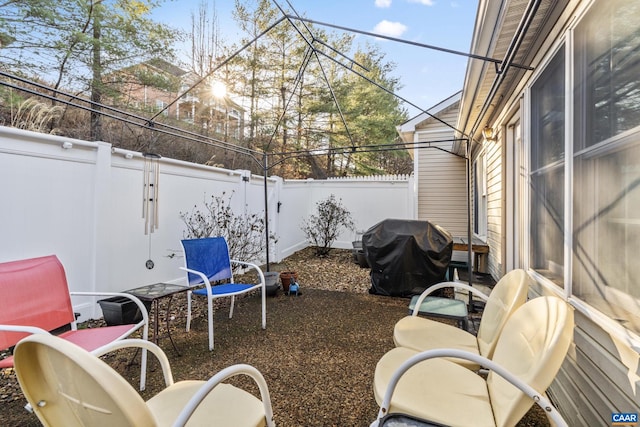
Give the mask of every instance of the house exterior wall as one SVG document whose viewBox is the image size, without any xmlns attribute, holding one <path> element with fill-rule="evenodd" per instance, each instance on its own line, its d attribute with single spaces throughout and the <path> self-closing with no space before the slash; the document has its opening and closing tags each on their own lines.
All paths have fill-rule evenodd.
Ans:
<svg viewBox="0 0 640 427">
<path fill-rule="evenodd" d="M 119 70 L 106 78 L 119 85 L 118 91 L 122 94 L 122 99 L 117 100 L 118 104 L 123 104 L 130 108 L 137 109 L 141 111 L 159 111 L 166 106 L 172 103 L 177 97 L 180 77 L 167 71 L 153 66 L 148 63 L 143 62 L 125 69 Z M 156 76 L 166 87 L 162 88 L 143 83 L 140 79 L 139 75 Z M 162 113 L 173 118 L 179 118 L 175 103 L 169 107 Z"/>
<path fill-rule="evenodd" d="M 442 141 L 431 144 L 441 149 L 431 148 L 423 148 L 415 150 L 416 161 L 416 175 L 418 182 L 418 188 L 417 215 L 419 220 L 426 220 L 439 225 L 447 230 L 454 236 L 467 236 L 468 220 L 466 169 L 466 163 L 464 159 L 447 152 L 451 148 L 454 131 L 438 121 L 430 119 L 415 127 L 414 142 Z M 459 102 L 436 115 L 446 123 L 454 123 L 458 114 Z"/>
<path fill-rule="evenodd" d="M 494 277 L 501 277 L 503 269 L 502 266 L 502 254 L 503 248 L 501 242 L 503 223 L 502 213 L 503 197 L 503 169 L 501 151 L 499 144 L 488 144 L 485 148 L 486 163 L 487 199 L 487 210 L 486 215 L 487 227 L 486 243 L 490 246 L 489 259 L 489 268 L 488 272 Z"/>
<path fill-rule="evenodd" d="M 185 279 L 179 268 L 184 263 L 180 246 L 186 227 L 180 216 L 195 209 L 204 210 L 203 202 L 212 196 L 231 195 L 230 204 L 234 212 L 265 215 L 264 178 L 242 170 L 229 170 L 164 158 L 159 160 L 158 205 L 159 229 L 145 235 L 145 221 L 142 216 L 144 159 L 140 153 L 113 148 L 109 143 L 76 140 L 0 126 L 0 199 L 3 207 L 0 211 L 0 262 L 56 254 L 65 267 L 71 291 L 119 291 L 157 282 L 180 282 Z M 270 249 L 270 262 L 277 262 L 296 251 L 309 245 L 301 228 L 302 220 L 316 211 L 316 203 L 334 194 L 352 214 L 356 227 L 362 231 L 386 218 L 413 219 L 414 181 L 412 176 L 387 176 L 352 179 L 283 181 L 279 176 L 266 179 L 269 229 L 279 239 Z M 82 313 L 82 318 L 100 316 L 97 304 L 90 297 L 73 301 L 75 311 Z M 343 230 L 333 247 L 352 248 L 354 231 Z M 155 263 L 151 270 L 145 266 L 147 259 Z"/>
<path fill-rule="evenodd" d="M 162 115 L 178 120 L 200 125 L 224 136 L 225 140 L 229 138 L 239 139 L 243 136 L 244 118 L 244 110 L 227 95 L 220 99 L 214 96 L 208 85 L 201 82 L 202 78 L 195 73 L 185 71 L 163 60 L 153 60 L 140 63 L 118 71 L 109 77 L 114 82 L 119 82 L 119 90 L 123 95 L 123 101 L 127 106 L 143 111 L 159 111 L 163 109 Z M 151 82 L 140 79 L 140 75 L 155 76 L 155 81 Z"/>
<path fill-rule="evenodd" d="M 129 99 L 128 103 L 133 104 L 132 106 L 142 111 L 159 111 L 167 105 L 174 101 L 178 94 L 178 93 L 159 89 L 152 86 L 147 86 L 135 83 L 130 83 L 128 88 L 125 89 Z M 167 115 L 173 118 L 179 118 L 177 115 L 176 104 L 169 106 L 163 114 Z"/>
<path fill-rule="evenodd" d="M 512 255 L 517 267 L 528 269 L 533 281 L 529 297 L 552 294 L 562 297 L 575 309 L 576 324 L 573 344 L 558 375 L 547 392 L 571 426 L 612 425 L 611 414 L 621 412 L 640 413 L 640 339 L 633 321 L 638 315 L 638 305 L 628 314 L 631 318 L 619 318 L 611 314 L 605 302 L 590 301 L 578 293 L 579 289 L 575 276 L 576 249 L 572 244 L 572 232 L 564 232 L 564 265 L 559 280 L 570 278 L 569 282 L 557 285 L 532 265 L 531 256 L 532 246 L 547 236 L 531 234 L 532 211 L 536 203 L 544 203 L 531 195 L 531 171 L 532 117 L 531 89 L 561 46 L 565 45 L 568 71 L 566 76 L 572 76 L 574 30 L 591 5 L 604 4 L 603 0 L 593 2 L 583 1 L 570 2 L 550 31 L 539 38 L 542 42 L 530 65 L 536 70 L 526 74 L 514 84 L 515 89 L 510 98 L 499 101 L 490 126 L 499 131 L 497 143 L 483 142 L 487 163 L 486 175 L 488 192 L 487 215 L 487 240 L 490 245 L 490 271 L 497 277 L 504 273 L 506 254 L 505 223 L 513 212 L 509 212 L 505 205 L 522 207 L 518 213 L 519 232 L 524 241 L 513 249 Z M 558 182 L 571 197 L 565 196 L 565 222 L 561 225 L 564 230 L 573 230 L 574 202 L 596 192 L 597 181 L 584 192 L 572 194 L 577 185 L 574 178 L 573 149 L 577 136 L 570 120 L 565 131 L 567 154 L 565 161 L 566 180 Z M 506 136 L 514 111 L 523 116 L 522 147 L 524 158 L 506 159 L 506 143 L 515 143 Z M 615 185 L 600 190 L 600 197 L 607 198 L 607 193 L 620 194 L 632 204 L 633 189 L 626 191 Z M 623 135 L 628 147 L 639 142 L 637 127 Z M 513 180 L 521 191 L 505 195 L 505 180 Z M 567 101 L 568 117 L 574 120 L 579 116 L 575 110 L 575 104 Z M 566 97 L 571 100 L 572 77 L 567 77 Z M 636 300 L 631 289 L 626 301 L 632 306 Z M 620 245 L 633 243 L 620 240 Z M 620 278 L 627 274 L 620 270 Z M 512 170 L 511 175 L 506 174 L 505 170 Z M 637 277 L 632 282 L 638 286 Z M 597 268 L 607 267 L 599 264 Z"/>
</svg>

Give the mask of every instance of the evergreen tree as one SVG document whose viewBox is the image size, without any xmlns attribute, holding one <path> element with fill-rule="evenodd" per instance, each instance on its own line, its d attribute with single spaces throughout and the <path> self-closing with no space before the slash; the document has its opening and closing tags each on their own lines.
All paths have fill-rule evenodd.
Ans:
<svg viewBox="0 0 640 427">
<path fill-rule="evenodd" d="M 268 42 L 262 37 L 249 46 L 245 53 L 239 57 L 239 66 L 244 72 L 239 74 L 240 95 L 249 101 L 248 111 L 249 115 L 248 132 L 249 148 L 261 147 L 267 142 L 261 130 L 267 122 L 266 107 L 274 108 L 268 98 L 270 94 L 269 79 L 270 64 L 268 62 Z M 234 18 L 242 30 L 247 34 L 247 38 L 240 41 L 242 45 L 257 37 L 267 29 L 277 18 L 278 10 L 274 8 L 269 0 L 235 0 Z"/>
<path fill-rule="evenodd" d="M 393 63 L 384 61 L 384 54 L 375 46 L 367 45 L 363 50 L 359 50 L 354 56 L 355 61 L 363 65 L 368 71 L 362 73 L 366 79 L 359 75 L 351 73 L 344 77 L 344 85 L 350 89 L 342 92 L 342 98 L 338 100 L 343 106 L 343 110 L 349 130 L 349 134 L 336 139 L 338 144 L 346 144 L 357 149 L 342 156 L 342 160 L 334 162 L 338 175 L 353 174 L 361 175 L 386 172 L 380 166 L 386 162 L 380 160 L 380 156 L 398 157 L 403 151 L 409 157 L 405 150 L 399 151 L 378 151 L 358 153 L 357 147 L 365 146 L 386 145 L 394 143 L 397 138 L 396 126 L 407 120 L 407 111 L 402 108 L 400 100 L 393 95 L 400 87 L 400 78 L 389 76 L 395 67 Z"/>
<path fill-rule="evenodd" d="M 73 90 L 77 93 L 89 93 L 93 109 L 91 124 L 91 139 L 101 139 L 100 104 L 106 96 L 113 99 L 119 96 L 112 85 L 104 79 L 105 75 L 146 59 L 156 57 L 171 58 L 171 45 L 177 33 L 163 25 L 153 22 L 149 17 L 151 10 L 160 3 L 155 0 L 22 0 L 0 4 L 0 33 L 11 37 L 12 43 L 0 50 L 0 61 L 5 69 L 14 72 L 21 71 L 33 78 L 50 82 L 55 89 Z"/>
</svg>

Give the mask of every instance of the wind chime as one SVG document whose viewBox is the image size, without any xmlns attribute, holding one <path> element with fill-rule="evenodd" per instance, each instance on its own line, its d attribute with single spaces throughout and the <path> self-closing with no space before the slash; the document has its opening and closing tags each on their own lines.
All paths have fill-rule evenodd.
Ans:
<svg viewBox="0 0 640 427">
<path fill-rule="evenodd" d="M 162 157 L 153 153 L 143 153 L 144 160 L 143 181 L 143 197 L 142 216 L 144 220 L 144 225 L 145 235 L 152 233 L 157 229 L 159 224 L 158 207 L 159 173 L 159 159 Z M 146 268 L 151 269 L 155 266 L 151 258 L 151 236 L 149 236 L 149 258 L 146 263 Z"/>
<path fill-rule="evenodd" d="M 145 235 L 152 233 L 158 228 L 159 221 L 158 212 L 158 195 L 159 173 L 159 162 L 160 156 L 153 153 L 144 153 L 143 192 L 143 207 L 142 216 L 145 220 Z"/>
</svg>

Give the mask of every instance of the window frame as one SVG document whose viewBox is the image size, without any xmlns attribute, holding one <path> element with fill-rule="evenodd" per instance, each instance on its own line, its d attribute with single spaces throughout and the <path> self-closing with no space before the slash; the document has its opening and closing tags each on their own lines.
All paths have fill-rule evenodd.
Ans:
<svg viewBox="0 0 640 427">
<path fill-rule="evenodd" d="M 474 167 L 474 175 L 473 179 L 474 187 L 474 233 L 476 237 L 486 241 L 488 230 L 488 214 L 487 161 L 486 149 L 483 149 L 476 158 L 473 165 Z"/>
<path fill-rule="evenodd" d="M 589 146 L 576 151 L 574 137 L 581 131 L 576 129 L 576 119 L 574 115 L 583 113 L 576 110 L 574 103 L 576 98 L 574 79 L 576 62 L 574 33 L 592 9 L 594 2 L 583 6 L 566 31 L 555 40 L 524 89 L 523 95 L 523 124 L 522 133 L 524 140 L 523 149 L 527 154 L 522 165 L 526 170 L 526 212 L 521 216 L 519 228 L 524 231 L 525 247 L 531 250 L 531 229 L 532 215 L 531 173 L 533 161 L 531 147 L 533 135 L 533 112 L 532 89 L 540 77 L 551 64 L 558 51 L 564 46 L 565 52 L 565 111 L 564 206 L 565 210 L 564 217 L 564 289 L 532 268 L 530 256 L 524 258 L 520 264 L 529 271 L 536 281 L 546 289 L 563 296 L 574 306 L 598 321 L 603 326 L 617 336 L 622 337 L 629 341 L 633 348 L 640 353 L 640 332 L 637 328 L 631 329 L 609 312 L 598 307 L 613 301 L 623 308 L 625 299 L 640 300 L 618 289 L 606 289 L 611 298 L 605 297 L 601 299 L 601 304 L 593 304 L 573 293 L 573 267 L 574 262 L 573 233 L 574 178 L 575 174 L 574 158 L 587 152 L 600 153 L 612 152 L 631 140 L 630 144 L 640 145 L 640 124 Z M 632 321 L 637 324 L 637 315 Z M 636 311 L 629 310 L 632 314 Z M 583 100 L 585 95 L 581 94 Z"/>
<path fill-rule="evenodd" d="M 570 266 L 567 254 L 571 255 L 570 248 L 567 244 L 567 233 L 571 212 L 568 205 L 570 186 L 567 164 L 570 155 L 569 146 L 570 136 L 568 122 L 570 115 L 570 98 L 567 93 L 567 89 L 570 83 L 567 79 L 570 67 L 568 60 L 569 50 L 567 40 L 563 36 L 550 51 L 545 62 L 537 67 L 537 72 L 527 86 L 526 93 L 526 109 L 527 121 L 526 138 L 527 142 L 524 148 L 527 155 L 527 168 L 526 172 L 527 186 L 526 200 L 528 213 L 524 229 L 527 237 L 526 248 L 528 254 L 526 258 L 527 268 L 534 273 L 536 277 L 554 285 L 559 290 L 564 290 L 565 297 L 569 295 L 571 283 L 567 275 Z M 562 255 L 563 265 L 558 265 L 559 274 L 552 278 L 543 274 L 541 269 L 534 269 L 532 262 L 534 241 L 531 237 L 534 215 L 534 210 L 532 198 L 533 180 L 534 176 L 544 176 L 560 170 L 563 175 L 562 189 L 563 193 L 563 218 L 561 238 L 563 242 Z M 537 99 L 534 94 L 534 90 L 537 83 L 543 82 L 551 77 L 547 72 L 552 67 L 563 67 L 564 102 L 563 111 L 564 122 L 563 127 L 563 157 L 542 165 L 539 160 L 535 166 L 532 148 L 536 123 L 534 111 L 534 103 Z"/>
</svg>

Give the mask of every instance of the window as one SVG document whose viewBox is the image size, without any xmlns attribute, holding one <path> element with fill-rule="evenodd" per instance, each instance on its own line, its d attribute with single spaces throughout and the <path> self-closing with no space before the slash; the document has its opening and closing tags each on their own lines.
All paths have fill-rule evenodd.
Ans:
<svg viewBox="0 0 640 427">
<path fill-rule="evenodd" d="M 640 78 L 640 27 L 637 23 L 640 18 L 640 3 L 620 0 L 597 3 L 577 26 L 574 35 L 574 74 L 573 103 L 574 107 L 573 176 L 574 180 L 573 203 L 573 247 L 572 266 L 574 294 L 632 329 L 640 330 L 637 324 L 637 308 L 640 303 L 640 282 L 637 278 L 637 256 L 640 252 Z"/>
<path fill-rule="evenodd" d="M 166 105 L 166 103 L 162 100 L 157 99 L 155 102 L 156 109 L 159 111 L 163 109 Z M 168 110 L 165 110 L 161 113 L 165 116 L 168 116 Z"/>
<path fill-rule="evenodd" d="M 590 147 L 628 130 L 635 128 L 640 124 L 640 81 L 637 76 L 640 69 L 640 28 L 637 23 L 640 7 L 637 3 L 619 0 L 598 3 L 579 24 L 575 31 L 575 86 L 574 93 L 576 117 L 575 124 L 575 151 Z"/>
<path fill-rule="evenodd" d="M 530 203 L 531 207 L 530 224 L 530 267 L 559 285 L 563 285 L 564 253 L 564 218 L 565 116 L 565 70 L 564 47 L 555 56 L 531 88 L 531 132 Z"/>
</svg>

